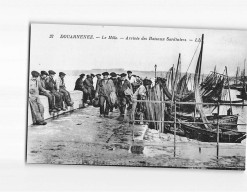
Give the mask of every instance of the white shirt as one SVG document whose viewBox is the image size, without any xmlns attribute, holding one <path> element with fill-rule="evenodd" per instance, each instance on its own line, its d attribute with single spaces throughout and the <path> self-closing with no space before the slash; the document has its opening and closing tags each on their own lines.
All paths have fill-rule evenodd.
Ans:
<svg viewBox="0 0 247 195">
<path fill-rule="evenodd" d="M 146 89 L 144 85 L 141 85 L 136 91 L 133 95 L 133 98 L 136 99 L 137 99 L 137 96 L 140 95 L 145 96 L 146 94 Z"/>
<path fill-rule="evenodd" d="M 96 76 L 93 78 L 93 83 L 94 89 L 96 89 L 97 81 L 98 80 Z"/>
<path fill-rule="evenodd" d="M 136 82 L 136 78 L 133 76 L 131 76 L 130 80 L 128 76 L 127 75 L 127 79 L 131 84 Z"/>
</svg>

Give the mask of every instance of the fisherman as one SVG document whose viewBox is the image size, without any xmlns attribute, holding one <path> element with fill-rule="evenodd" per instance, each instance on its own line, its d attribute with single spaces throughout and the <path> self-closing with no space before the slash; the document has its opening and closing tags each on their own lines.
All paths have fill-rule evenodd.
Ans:
<svg viewBox="0 0 247 195">
<path fill-rule="evenodd" d="M 92 78 L 93 82 L 94 92 L 96 92 L 97 81 L 98 79 L 97 80 L 97 75 L 94 75 L 93 80 Z M 94 95 L 95 97 L 95 94 Z"/>
<path fill-rule="evenodd" d="M 138 76 L 135 76 L 136 80 L 135 84 L 133 86 L 132 84 L 133 92 L 134 94 L 138 88 L 142 85 L 143 85 L 142 79 Z"/>
<path fill-rule="evenodd" d="M 52 70 L 50 70 L 48 71 L 49 75 L 46 79 L 45 82 L 46 89 L 50 91 L 53 96 L 55 96 L 55 104 L 56 108 L 59 112 L 61 110 L 65 111 L 67 109 L 63 108 L 63 94 L 59 93 L 59 89 L 57 88 L 56 83 L 54 80 L 54 75 L 57 73 Z"/>
<path fill-rule="evenodd" d="M 140 85 L 133 95 L 133 101 L 131 117 L 132 121 L 135 120 L 135 115 L 137 114 L 139 117 L 141 121 L 140 124 L 144 123 L 142 122 L 143 118 L 144 108 L 145 107 L 143 102 L 138 102 L 135 100 L 145 100 L 146 98 L 146 88 L 141 80 L 139 80 L 139 83 Z"/>
<path fill-rule="evenodd" d="M 97 88 L 98 84 L 102 78 L 101 79 L 101 74 L 96 74 L 96 77 L 97 79 L 95 88 L 97 92 Z"/>
<path fill-rule="evenodd" d="M 131 109 L 132 105 L 132 102 L 131 97 L 133 94 L 132 87 L 130 83 L 126 78 L 126 74 L 124 73 L 120 74 L 121 78 L 119 82 L 118 81 L 117 92 L 118 101 L 119 105 L 120 115 L 123 118 L 126 106 L 127 105 L 128 105 L 128 109 Z"/>
<path fill-rule="evenodd" d="M 94 87 L 95 85 L 95 75 L 91 73 L 91 82 L 93 87 L 92 90 L 92 99 L 95 97 L 96 87 Z"/>
<path fill-rule="evenodd" d="M 54 97 L 49 90 L 46 90 L 45 81 L 48 75 L 49 74 L 45 71 L 41 71 L 40 75 L 39 86 L 39 95 L 42 95 L 47 97 L 48 98 L 49 108 L 49 112 L 56 112 L 57 110 L 55 106 L 55 102 Z"/>
<path fill-rule="evenodd" d="M 116 93 L 114 92 L 113 91 L 110 95 L 112 105 L 111 103 L 110 108 L 110 112 L 113 112 L 113 109 L 114 107 L 117 108 L 117 103 L 118 105 Z M 111 77 L 108 79 L 112 80 L 112 81 L 114 85 L 115 89 L 117 89 L 118 82 L 117 75 L 115 72 L 111 72 L 110 75 Z"/>
<path fill-rule="evenodd" d="M 110 100 L 110 96 L 111 92 L 115 92 L 116 88 L 115 90 L 114 83 L 113 84 L 112 80 L 108 79 L 109 72 L 104 72 L 103 74 L 102 72 L 103 78 L 104 79 L 99 80 L 98 85 L 97 83 L 96 97 L 99 97 L 100 111 L 100 117 L 104 116 L 107 117 L 108 117 L 110 104 L 111 104 Z"/>
<path fill-rule="evenodd" d="M 36 71 L 32 71 L 31 73 L 32 77 L 29 82 L 29 101 L 31 109 L 32 117 L 34 126 L 35 125 L 44 125 L 48 124 L 44 121 L 44 108 L 40 100 L 39 95 L 39 86 L 38 81 L 39 73 Z"/>
<path fill-rule="evenodd" d="M 64 80 L 66 74 L 62 72 L 59 72 L 59 76 L 57 80 L 56 81 L 57 89 L 59 89 L 59 92 L 63 94 L 63 98 L 66 104 L 66 108 L 68 106 L 73 106 L 74 102 L 71 99 L 70 93 L 66 90 L 66 88 Z"/>
<path fill-rule="evenodd" d="M 127 71 L 128 77 L 127 75 L 127 80 L 131 83 L 133 92 L 135 92 L 135 91 L 138 87 L 135 86 L 137 85 L 136 81 L 137 83 L 136 79 L 136 75 L 132 75 L 132 71 L 128 70 L 130 71 Z"/>
<path fill-rule="evenodd" d="M 87 91 L 83 83 L 83 82 L 85 75 L 86 74 L 81 74 L 77 80 L 76 81 L 74 90 L 78 90 L 83 92 L 83 105 L 86 101 L 87 93 Z"/>
<path fill-rule="evenodd" d="M 86 87 L 87 92 L 85 101 L 89 101 L 89 104 L 92 104 L 93 94 L 93 90 L 94 90 L 92 77 L 91 75 L 87 75 L 87 77 L 83 82 L 85 89 Z"/>
<path fill-rule="evenodd" d="M 110 75 L 111 77 L 110 78 L 113 82 L 115 87 L 117 87 L 118 80 L 117 79 L 117 74 L 115 72 L 111 72 Z"/>
<path fill-rule="evenodd" d="M 132 75 L 132 71 L 128 70 L 130 71 L 127 71 L 128 77 L 127 75 L 127 79 L 131 84 L 136 82 L 136 78 Z"/>
<path fill-rule="evenodd" d="M 81 74 L 77 80 L 76 81 L 74 90 L 84 91 L 83 92 L 85 91 L 85 88 L 83 84 L 83 80 L 85 76 L 85 74 Z"/>
</svg>

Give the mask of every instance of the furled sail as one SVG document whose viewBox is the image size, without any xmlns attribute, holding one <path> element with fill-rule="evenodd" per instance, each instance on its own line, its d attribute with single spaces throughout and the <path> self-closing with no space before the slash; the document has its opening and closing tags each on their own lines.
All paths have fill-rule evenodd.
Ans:
<svg viewBox="0 0 247 195">
<path fill-rule="evenodd" d="M 201 47 L 200 52 L 197 63 L 195 71 L 194 82 L 195 99 L 196 103 L 200 103 L 199 104 L 196 104 L 196 110 L 198 111 L 206 129 L 211 129 L 211 127 L 207 124 L 209 123 L 206 117 L 206 116 L 203 111 L 203 105 L 201 103 L 203 103 L 202 98 L 200 92 L 200 88 L 199 84 L 200 80 L 201 70 L 202 59 L 203 47 L 204 35 L 202 35 L 201 43 Z"/>
</svg>

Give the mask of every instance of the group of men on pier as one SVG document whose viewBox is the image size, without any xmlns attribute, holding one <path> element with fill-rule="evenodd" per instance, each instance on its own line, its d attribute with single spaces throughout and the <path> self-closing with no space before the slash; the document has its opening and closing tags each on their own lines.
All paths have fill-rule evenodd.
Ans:
<svg viewBox="0 0 247 195">
<path fill-rule="evenodd" d="M 29 101 L 31 109 L 33 121 L 33 124 L 38 125 L 46 125 L 46 122 L 44 120 L 44 107 L 41 102 L 39 96 L 39 95 L 43 95 L 47 97 L 48 98 L 49 106 L 49 112 L 58 112 L 62 110 L 64 111 L 68 109 L 68 106 L 73 106 L 74 103 L 71 99 L 70 94 L 66 89 L 65 85 L 64 78 L 66 74 L 62 72 L 59 73 L 59 77 L 55 80 L 54 79 L 55 74 L 57 73 L 52 70 L 49 70 L 48 73 L 45 71 L 41 71 L 40 73 L 36 71 L 32 71 L 31 74 L 31 78 L 29 82 Z"/>
<path fill-rule="evenodd" d="M 125 110 L 126 108 L 130 110 L 133 106 L 133 99 L 137 98 L 141 96 L 145 96 L 146 88 L 144 87 L 142 79 L 141 80 L 139 76 L 133 75 L 131 71 L 127 71 L 127 73 L 117 74 L 114 72 L 109 73 L 104 71 L 102 74 L 90 74 L 86 75 L 82 73 L 77 80 L 76 79 L 74 90 L 79 90 L 83 92 L 83 102 L 92 105 L 96 100 L 98 108 L 100 106 L 100 117 L 108 117 L 109 113 L 113 111 L 113 109 L 119 108 L 120 116 L 124 116 Z M 70 94 L 66 89 L 64 78 L 66 74 L 62 72 L 59 73 L 59 76 L 55 81 L 54 76 L 56 74 L 53 70 L 49 70 L 48 73 L 45 71 L 41 71 L 40 73 L 36 71 L 31 72 L 32 77 L 29 84 L 29 100 L 31 108 L 33 120 L 33 124 L 38 125 L 45 125 L 46 123 L 44 120 L 44 108 L 41 102 L 40 103 L 39 95 L 43 95 L 48 98 L 49 106 L 49 112 L 58 112 L 61 110 L 65 111 L 68 106 L 73 106 L 73 102 L 71 99 Z M 134 108 L 136 105 L 134 103 Z"/>
<path fill-rule="evenodd" d="M 97 101 L 100 108 L 100 117 L 108 117 L 109 113 L 113 111 L 114 108 L 119 108 L 120 112 L 120 116 L 123 116 L 125 111 L 126 105 L 128 109 L 132 109 L 132 99 L 137 88 L 142 85 L 142 81 L 139 76 L 132 75 L 132 71 L 127 71 L 127 73 L 118 74 L 114 72 L 109 73 L 104 71 L 102 74 L 96 74 L 96 79 L 95 86 L 93 80 L 95 75 L 91 74 L 92 75 L 87 75 L 85 80 L 85 74 L 81 74 L 77 80 L 75 86 L 74 90 L 79 90 L 84 92 L 84 102 L 88 102 L 89 104 L 93 104 L 93 101 Z"/>
</svg>

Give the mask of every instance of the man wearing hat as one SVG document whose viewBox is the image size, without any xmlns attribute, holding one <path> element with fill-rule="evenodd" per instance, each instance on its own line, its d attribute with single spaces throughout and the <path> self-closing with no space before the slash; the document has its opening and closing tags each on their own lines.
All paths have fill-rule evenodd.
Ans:
<svg viewBox="0 0 247 195">
<path fill-rule="evenodd" d="M 108 72 L 104 72 L 103 74 L 102 72 L 103 78 L 98 83 L 96 93 L 96 97 L 99 97 L 100 111 L 100 117 L 104 116 L 107 117 L 108 117 L 109 111 L 109 107 L 111 102 L 110 101 L 110 96 L 111 92 L 116 92 L 116 90 L 113 81 L 109 79 L 108 78 L 109 73 Z"/>
<path fill-rule="evenodd" d="M 132 71 L 128 70 L 130 71 L 127 71 L 128 77 L 127 75 L 127 80 L 132 84 L 136 82 L 136 78 L 135 78 L 133 74 L 132 76 Z"/>
<path fill-rule="evenodd" d="M 136 84 L 137 86 L 136 75 L 132 75 L 132 71 L 128 70 L 130 71 L 127 71 L 128 77 L 127 75 L 127 80 L 131 83 L 133 91 L 134 93 L 135 91 L 138 87 L 137 88 Z"/>
<path fill-rule="evenodd" d="M 131 109 L 132 102 L 131 101 L 131 91 L 133 96 L 133 94 L 132 87 L 130 83 L 126 78 L 126 74 L 124 73 L 120 74 L 121 78 L 119 82 L 118 81 L 117 93 L 119 105 L 120 112 L 120 116 L 124 116 L 125 109 L 127 104 L 130 106 L 127 108 Z M 127 92 L 129 93 L 126 93 Z"/>
<path fill-rule="evenodd" d="M 112 80 L 113 83 L 116 90 L 117 92 L 117 87 L 118 83 L 117 74 L 115 72 L 111 72 L 110 75 L 111 77 L 108 79 Z M 112 103 L 110 106 L 110 112 L 113 112 L 113 107 L 115 106 L 116 109 L 117 107 L 117 101 L 115 101 L 113 105 Z M 115 97 L 113 98 L 116 98 L 116 94 L 117 93 L 110 95 Z"/>
<path fill-rule="evenodd" d="M 85 88 L 83 84 L 83 80 L 85 76 L 85 74 L 81 74 L 77 80 L 76 81 L 74 90 L 77 90 L 84 91 Z"/>
<path fill-rule="evenodd" d="M 54 80 L 54 76 L 56 73 L 52 70 L 50 70 L 48 71 L 49 75 L 45 81 L 45 83 L 46 89 L 50 91 L 51 93 L 55 98 L 55 105 L 57 110 L 60 111 L 61 109 L 63 110 L 67 110 L 63 108 L 63 96 L 60 92 L 59 94 L 59 89 L 58 89 L 55 81 Z"/>
<path fill-rule="evenodd" d="M 97 88 L 98 84 L 102 78 L 101 79 L 101 74 L 96 74 L 97 81 L 96 82 L 96 87 L 95 88 L 97 92 Z"/>
<path fill-rule="evenodd" d="M 53 112 L 58 111 L 55 108 L 55 102 L 54 97 L 49 90 L 46 90 L 45 81 L 48 75 L 49 74 L 45 71 L 41 71 L 39 83 L 39 94 L 42 95 L 46 96 L 48 98 L 49 108 L 49 112 Z"/>
<path fill-rule="evenodd" d="M 87 96 L 87 91 L 83 83 L 84 77 L 85 79 L 85 74 L 81 74 L 77 80 L 76 81 L 74 90 L 78 90 L 83 92 L 83 103 L 85 103 Z"/>
<path fill-rule="evenodd" d="M 111 72 L 110 75 L 111 77 L 109 78 L 113 81 L 115 88 L 117 85 L 117 81 L 118 83 L 117 78 L 117 74 L 115 72 Z"/>
<path fill-rule="evenodd" d="M 89 100 L 89 104 L 92 104 L 92 101 L 94 94 L 93 80 L 91 75 L 87 75 L 87 77 L 83 82 L 85 89 L 86 87 L 87 92 L 85 101 Z"/>
<path fill-rule="evenodd" d="M 29 101 L 31 109 L 32 117 L 34 126 L 35 125 L 44 125 L 48 124 L 44 121 L 44 108 L 40 100 L 39 95 L 39 84 L 38 80 L 39 74 L 37 71 L 32 71 L 31 74 L 32 76 L 29 82 Z"/>
<path fill-rule="evenodd" d="M 64 83 L 64 78 L 66 74 L 62 72 L 59 72 L 59 76 L 57 80 L 56 81 L 57 89 L 59 89 L 59 92 L 63 94 L 63 98 L 66 104 L 66 108 L 68 106 L 73 106 L 74 102 L 71 100 L 70 93 L 66 90 L 65 81 Z"/>
</svg>

